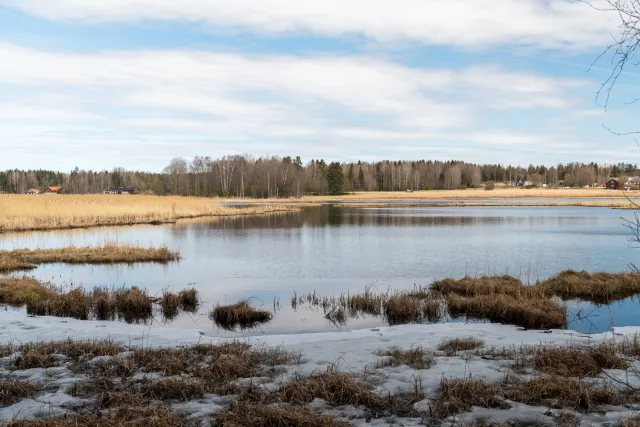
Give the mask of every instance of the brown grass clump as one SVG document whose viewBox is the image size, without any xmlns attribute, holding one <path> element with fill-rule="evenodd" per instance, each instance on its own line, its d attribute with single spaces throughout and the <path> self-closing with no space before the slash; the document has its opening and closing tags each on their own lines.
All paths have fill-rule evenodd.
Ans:
<svg viewBox="0 0 640 427">
<path fill-rule="evenodd" d="M 461 351 L 475 350 L 484 346 L 484 342 L 482 340 L 476 339 L 472 337 L 465 337 L 461 338 L 457 338 L 444 341 L 438 345 L 438 350 L 443 351 L 448 355 L 446 356 L 452 356 Z"/>
<path fill-rule="evenodd" d="M 38 390 L 38 386 L 34 383 L 23 381 L 16 381 L 0 378 L 0 405 L 7 405 L 12 404 L 28 397 Z"/>
<path fill-rule="evenodd" d="M 177 379 L 161 379 L 163 380 L 144 382 L 139 385 L 136 390 L 138 394 L 146 398 L 157 400 L 174 400 L 187 401 L 202 397 L 206 390 L 202 383 L 194 381 L 181 380 Z"/>
<path fill-rule="evenodd" d="M 259 310 L 252 306 L 248 300 L 244 300 L 235 304 L 226 306 L 218 305 L 210 312 L 210 317 L 216 325 L 224 329 L 233 330 L 239 327 L 242 329 L 252 328 L 264 323 L 269 322 L 273 316 L 271 312 L 264 310 Z"/>
<path fill-rule="evenodd" d="M 567 326 L 567 317 L 566 308 L 552 299 L 516 298 L 504 294 L 486 295 L 480 295 L 469 298 L 455 294 L 450 294 L 447 299 L 450 314 L 454 317 L 464 316 L 476 319 L 486 319 L 493 322 L 518 325 L 526 328 L 535 329 L 561 328 Z"/>
<path fill-rule="evenodd" d="M 335 366 L 331 366 L 324 372 L 316 373 L 306 378 L 295 379 L 283 384 L 279 390 L 283 400 L 293 404 L 305 404 L 319 398 L 338 406 L 350 404 L 357 407 L 363 405 L 372 408 L 381 408 L 386 406 L 385 400 L 373 393 L 370 384 L 362 382 L 357 382 L 353 375 L 341 372 Z"/>
<path fill-rule="evenodd" d="M 542 347 L 535 350 L 534 359 L 534 367 L 543 372 L 563 376 L 569 376 L 582 377 L 586 376 L 595 377 L 604 369 L 626 369 L 628 365 L 625 360 L 618 355 L 614 346 L 607 344 L 602 344 L 592 348 L 566 347 Z"/>
<path fill-rule="evenodd" d="M 640 334 L 636 334 L 632 337 L 626 337 L 622 340 L 617 343 L 618 350 L 623 354 L 627 356 L 634 357 L 640 357 Z"/>
<path fill-rule="evenodd" d="M 615 274 L 602 272 L 591 274 L 585 271 L 579 272 L 570 270 L 561 273 L 557 276 L 541 283 L 539 286 L 557 295 L 564 299 L 571 299 L 578 298 L 583 300 L 601 304 L 606 304 L 640 294 L 640 273 L 621 273 Z"/>
<path fill-rule="evenodd" d="M 114 320 L 117 309 L 117 303 L 114 294 L 105 288 L 95 288 L 92 293 L 91 297 L 93 302 L 93 307 L 95 318 L 98 320 Z"/>
<path fill-rule="evenodd" d="M 43 352 L 36 349 L 29 349 L 31 350 L 24 351 L 20 356 L 16 357 L 13 363 L 14 367 L 19 370 L 38 368 L 49 368 L 55 366 L 55 359 L 52 354 Z"/>
<path fill-rule="evenodd" d="M 621 420 L 621 421 L 618 426 L 621 427 L 639 427 L 640 425 L 640 418 L 629 418 L 631 417 Z"/>
<path fill-rule="evenodd" d="M 464 412 L 470 411 L 472 406 L 477 406 L 487 408 L 509 408 L 501 396 L 501 388 L 499 384 L 490 383 L 484 380 L 469 377 L 458 379 L 450 379 L 442 378 L 440 385 L 440 392 L 436 400 L 431 408 L 431 415 L 437 418 L 445 418 L 452 415 Z"/>
<path fill-rule="evenodd" d="M 330 321 L 335 325 L 345 325 L 347 320 L 347 316 L 346 312 L 344 308 L 339 306 L 332 308 L 327 314 L 326 312 L 325 318 Z"/>
<path fill-rule="evenodd" d="M 384 356 L 388 358 L 377 361 L 377 367 L 396 366 L 405 365 L 417 370 L 428 369 L 435 365 L 436 361 L 434 355 L 421 347 L 417 347 L 407 350 L 403 350 L 397 347 L 393 347 L 384 351 L 379 351 L 375 354 L 379 356 Z"/>
<path fill-rule="evenodd" d="M 508 295 L 515 298 L 543 298 L 552 295 L 543 289 L 535 286 L 526 286 L 518 279 L 508 276 L 498 276 L 474 278 L 467 276 L 460 280 L 450 279 L 446 279 L 433 283 L 432 289 L 440 292 L 445 295 L 454 294 L 469 297 L 481 295 L 493 295 L 497 294 L 504 295 Z"/>
<path fill-rule="evenodd" d="M 165 407 L 143 408 L 128 406 L 124 406 L 116 411 L 105 412 L 98 417 L 84 416 L 45 419 L 25 420 L 16 420 L 8 422 L 7 427 L 119 427 L 123 426 L 130 427 L 197 427 L 199 423 L 172 413 Z"/>
<path fill-rule="evenodd" d="M 117 308 L 118 315 L 126 320 L 145 319 L 152 317 L 153 311 L 153 300 L 147 292 L 135 286 L 129 289 L 123 288 L 115 291 L 114 294 L 115 303 Z"/>
<path fill-rule="evenodd" d="M 90 294 L 82 288 L 77 288 L 63 294 L 54 294 L 42 299 L 33 299 L 27 303 L 27 313 L 33 315 L 44 316 L 69 317 L 87 321 L 91 315 L 93 302 Z"/>
<path fill-rule="evenodd" d="M 0 277 L 0 304 L 19 305 L 23 305 L 31 301 L 52 296 L 53 292 L 51 288 L 43 285 L 35 279 L 28 277 Z M 1 272 L 3 267 L 0 267 Z"/>
<path fill-rule="evenodd" d="M 414 322 L 418 322 L 422 320 L 422 305 L 420 300 L 414 297 L 407 295 L 398 295 L 389 299 L 385 306 L 385 316 L 389 324 L 392 325 L 404 324 Z"/>
<path fill-rule="evenodd" d="M 317 414 L 303 407 L 295 406 L 252 404 L 244 402 L 240 402 L 232 405 L 230 409 L 215 416 L 213 421 L 215 426 L 234 427 L 334 427 L 346 425 L 347 424 L 339 423 L 329 416 Z"/>
<path fill-rule="evenodd" d="M 165 290 L 160 301 L 161 306 L 163 315 L 167 318 L 174 318 L 178 314 L 180 307 L 181 303 L 179 295 L 170 292 Z"/>
<path fill-rule="evenodd" d="M 20 345 L 17 349 L 22 353 L 13 362 L 15 368 L 19 369 L 44 368 L 48 368 L 55 366 L 56 356 L 65 356 L 76 362 L 100 356 L 114 356 L 118 354 L 122 351 L 120 347 L 116 345 L 110 340 L 97 340 L 91 341 L 73 340 L 69 340 L 57 342 L 38 342 Z"/>
<path fill-rule="evenodd" d="M 199 302 L 199 292 L 194 288 L 189 289 L 185 289 L 179 292 L 180 305 L 184 311 L 191 312 L 196 312 Z"/>
<path fill-rule="evenodd" d="M 34 250 L 20 249 L 9 251 L 0 251 L 0 272 L 7 272 L 11 271 L 36 268 L 38 264 L 58 263 L 81 264 L 132 263 L 145 262 L 157 262 L 164 263 L 177 260 L 181 257 L 178 252 L 171 251 L 167 247 L 155 248 L 145 248 L 132 245 L 119 245 L 115 243 L 108 243 L 99 247 L 71 247 L 52 249 L 38 249 Z"/>
<path fill-rule="evenodd" d="M 512 387 L 506 391 L 506 398 L 527 404 L 547 406 L 560 409 L 569 408 L 584 412 L 593 412 L 601 405 L 615 405 L 621 403 L 618 393 L 606 384 L 601 385 L 559 376 L 545 376 L 526 381 L 522 381 L 512 378 Z"/>
</svg>

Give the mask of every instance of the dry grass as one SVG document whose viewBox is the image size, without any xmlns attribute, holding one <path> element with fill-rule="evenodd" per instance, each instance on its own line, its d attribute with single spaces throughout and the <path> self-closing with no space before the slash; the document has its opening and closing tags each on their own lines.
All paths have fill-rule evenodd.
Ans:
<svg viewBox="0 0 640 427">
<path fill-rule="evenodd" d="M 264 323 L 269 322 L 273 316 L 271 312 L 264 310 L 259 310 L 252 306 L 249 300 L 244 300 L 234 304 L 225 306 L 217 305 L 210 313 L 210 317 L 216 325 L 224 329 L 233 330 L 239 327 L 242 329 L 252 328 Z"/>
<path fill-rule="evenodd" d="M 178 295 L 180 300 L 180 304 L 183 310 L 190 312 L 196 312 L 199 302 L 199 293 L 195 288 L 191 288 L 180 291 Z"/>
<path fill-rule="evenodd" d="M 231 408 L 214 417 L 214 426 L 227 427 L 329 427 L 346 426 L 346 424 L 339 423 L 329 416 L 317 414 L 303 407 L 295 406 L 254 404 L 243 402 L 239 402 L 231 406 Z"/>
<path fill-rule="evenodd" d="M 422 319 L 422 305 L 420 300 L 408 295 L 400 295 L 390 298 L 389 300 L 385 305 L 385 316 L 389 324 L 392 325 L 404 324 L 414 322 L 420 322 Z"/>
<path fill-rule="evenodd" d="M 559 409 L 571 408 L 583 412 L 594 412 L 601 405 L 614 405 L 622 403 L 620 395 L 613 389 L 605 384 L 599 384 L 558 376 L 547 376 L 530 379 L 530 381 L 523 381 L 516 378 L 509 378 L 506 386 L 506 395 L 508 399 L 531 405 L 543 405 Z"/>
<path fill-rule="evenodd" d="M 504 294 L 488 295 L 481 295 L 470 298 L 451 293 L 447 298 L 449 312 L 454 317 L 464 316 L 475 319 L 486 319 L 492 322 L 516 325 L 531 329 L 563 328 L 567 326 L 567 317 L 566 308 L 552 299 L 516 298 Z"/>
<path fill-rule="evenodd" d="M 536 286 L 526 286 L 518 279 L 508 276 L 498 276 L 473 278 L 468 276 L 460 280 L 450 279 L 446 279 L 432 283 L 432 289 L 445 295 L 456 294 L 463 296 L 470 297 L 482 295 L 494 295 L 498 294 L 507 295 L 516 298 L 545 298 L 551 296 L 552 293 Z"/>
<path fill-rule="evenodd" d="M 0 277 L 0 304 L 19 305 L 23 305 L 31 301 L 51 297 L 54 293 L 51 288 L 42 284 L 33 278 L 27 277 Z"/>
<path fill-rule="evenodd" d="M 11 348 L 11 353 L 6 355 L 12 355 L 16 350 L 21 353 L 13 359 L 13 367 L 20 370 L 26 369 L 39 368 L 49 368 L 55 366 L 60 359 L 60 355 L 77 362 L 101 356 L 114 356 L 120 353 L 122 349 L 110 340 L 97 340 L 91 341 L 75 340 L 58 341 L 47 342 L 38 342 L 26 344 Z"/>
<path fill-rule="evenodd" d="M 8 422 L 7 427 L 120 427 L 124 426 L 129 427 L 195 427 L 200 425 L 198 422 L 189 420 L 181 416 L 171 413 L 166 407 L 143 408 L 128 406 L 124 406 L 116 411 L 105 412 L 98 417 L 86 416 L 72 416 L 64 418 L 25 420 L 16 420 Z"/>
<path fill-rule="evenodd" d="M 457 338 L 444 341 L 438 345 L 438 350 L 445 352 L 448 356 L 452 356 L 456 354 L 461 351 L 465 351 L 474 350 L 480 348 L 484 346 L 484 342 L 482 340 L 476 339 L 472 337 L 465 337 L 461 338 Z"/>
<path fill-rule="evenodd" d="M 538 370 L 550 374 L 563 376 L 582 377 L 595 377 L 604 369 L 626 369 L 628 366 L 627 362 L 617 354 L 615 346 L 610 344 L 602 344 L 598 346 L 589 348 L 571 347 L 540 347 L 535 350 L 534 359 L 534 367 Z"/>
<path fill-rule="evenodd" d="M 382 359 L 377 362 L 376 367 L 399 366 L 405 365 L 418 370 L 428 369 L 435 365 L 436 361 L 433 353 L 421 347 L 417 347 L 407 350 L 403 350 L 397 347 L 393 347 L 384 351 L 380 350 L 376 354 L 387 359 Z"/>
<path fill-rule="evenodd" d="M 36 197 L 25 195 L 0 195 L 0 232 L 94 227 L 102 226 L 173 223 L 180 219 L 206 217 L 268 214 L 272 213 L 298 211 L 298 207 L 283 204 L 257 205 L 239 209 L 221 205 L 219 200 L 189 197 L 165 197 L 134 195 L 125 196 L 103 195 L 61 195 Z"/>
<path fill-rule="evenodd" d="M 543 282 L 539 286 L 559 296 L 564 299 L 572 299 L 577 298 L 588 301 L 603 304 L 607 304 L 614 301 L 623 299 L 640 294 L 640 273 L 620 273 L 614 274 L 601 272 L 592 274 L 585 271 L 579 272 L 569 270 L 561 273 L 557 276 Z"/>
<path fill-rule="evenodd" d="M 24 399 L 30 396 L 38 390 L 38 386 L 31 382 L 16 380 L 11 380 L 0 378 L 0 405 L 9 405 Z"/>
<path fill-rule="evenodd" d="M 51 249 L 38 249 L 34 250 L 20 249 L 9 251 L 0 251 L 0 272 L 5 272 L 35 268 L 40 264 L 60 263 L 77 264 L 137 263 L 142 262 L 152 262 L 165 263 L 177 260 L 181 257 L 178 252 L 172 251 L 166 247 L 156 248 L 148 248 L 132 245 L 119 245 L 115 243 L 107 243 L 102 246 L 96 247 L 70 247 Z"/>
<path fill-rule="evenodd" d="M 621 354 L 632 357 L 640 357 L 640 334 L 636 334 L 631 337 L 626 337 L 622 340 L 617 343 L 617 347 Z"/>
<path fill-rule="evenodd" d="M 464 412 L 470 411 L 472 406 L 488 408 L 503 408 L 508 407 L 501 396 L 502 392 L 501 388 L 499 384 L 495 384 L 479 379 L 469 377 L 467 378 L 452 379 L 442 378 L 440 385 L 440 391 L 438 396 L 431 408 L 431 416 L 438 418 L 445 418 L 452 415 Z"/>
</svg>

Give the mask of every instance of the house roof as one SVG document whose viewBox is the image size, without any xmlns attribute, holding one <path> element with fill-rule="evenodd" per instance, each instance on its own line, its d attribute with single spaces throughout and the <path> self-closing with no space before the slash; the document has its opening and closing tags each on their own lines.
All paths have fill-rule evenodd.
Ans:
<svg viewBox="0 0 640 427">
<path fill-rule="evenodd" d="M 31 188 L 26 191 L 40 192 L 39 191 L 39 189 L 35 188 Z"/>
<path fill-rule="evenodd" d="M 610 178 L 606 181 L 614 181 L 619 182 L 619 178 Z"/>
<path fill-rule="evenodd" d="M 56 192 L 60 191 L 62 188 L 62 186 L 50 186 L 45 189 L 46 190 L 48 190 Z"/>
</svg>

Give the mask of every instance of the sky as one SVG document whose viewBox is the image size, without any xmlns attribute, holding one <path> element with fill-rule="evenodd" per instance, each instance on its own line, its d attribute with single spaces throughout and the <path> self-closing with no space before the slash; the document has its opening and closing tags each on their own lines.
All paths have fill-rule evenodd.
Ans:
<svg viewBox="0 0 640 427">
<path fill-rule="evenodd" d="M 75 0 L 0 0 L 0 169 L 111 169 L 115 167 L 160 172 L 174 157 L 221 156 L 235 154 L 301 156 L 303 160 L 356 161 L 427 159 L 526 165 L 566 162 L 640 163 L 640 150 L 633 137 L 613 134 L 639 130 L 638 105 L 628 103 L 640 96 L 638 69 L 630 69 L 618 80 L 607 108 L 595 96 L 612 69 L 607 57 L 593 63 L 618 31 L 617 16 L 574 0 Z"/>
</svg>

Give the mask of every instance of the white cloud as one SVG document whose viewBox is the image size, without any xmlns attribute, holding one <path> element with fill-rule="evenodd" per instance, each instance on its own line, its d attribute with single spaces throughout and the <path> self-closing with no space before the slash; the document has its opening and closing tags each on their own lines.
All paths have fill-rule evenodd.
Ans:
<svg viewBox="0 0 640 427">
<path fill-rule="evenodd" d="M 300 32 L 329 37 L 360 35 L 379 42 L 414 41 L 427 44 L 464 46 L 527 45 L 545 48 L 574 48 L 602 47 L 608 39 L 609 32 L 615 29 L 616 15 L 594 11 L 584 3 L 572 0 L 297 0 L 117 0 L 104 1 L 83 0 L 0 0 L 0 4 L 50 19 L 88 22 L 168 20 L 202 22 L 213 28 L 239 29 L 277 35 Z M 597 4 L 603 0 L 593 0 Z"/>
<path fill-rule="evenodd" d="M 121 165 L 133 168 L 159 170 L 172 156 L 219 155 L 242 152 L 288 154 L 341 160 L 358 157 L 381 158 L 392 152 L 388 147 L 421 145 L 421 151 L 435 158 L 448 158 L 464 150 L 471 161 L 499 161 L 496 151 L 482 151 L 497 144 L 502 149 L 510 144 L 529 144 L 550 152 L 561 147 L 548 128 L 534 136 L 508 125 L 488 128 L 484 119 L 550 109 L 557 118 L 581 107 L 573 91 L 584 91 L 585 80 L 553 78 L 528 72 L 506 71 L 497 67 L 476 67 L 460 70 L 412 68 L 370 57 L 300 57 L 277 55 L 246 55 L 200 51 L 153 50 L 129 52 L 111 51 L 92 53 L 43 52 L 0 42 L 0 84 L 10 88 L 0 103 L 0 167 L 47 167 L 52 167 L 50 156 L 26 155 L 41 146 L 56 147 L 61 155 L 57 167 L 67 169 L 77 165 L 101 169 Z"/>
</svg>

